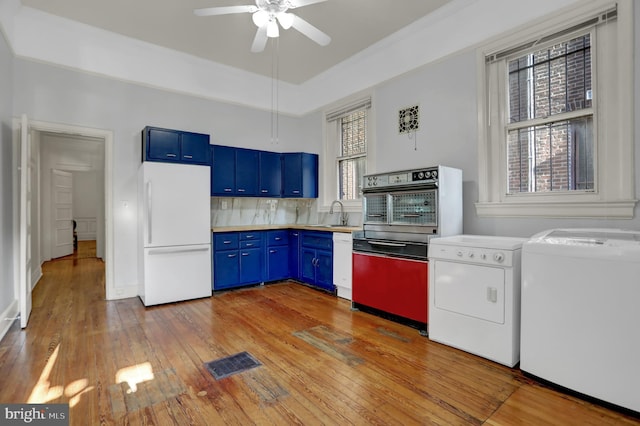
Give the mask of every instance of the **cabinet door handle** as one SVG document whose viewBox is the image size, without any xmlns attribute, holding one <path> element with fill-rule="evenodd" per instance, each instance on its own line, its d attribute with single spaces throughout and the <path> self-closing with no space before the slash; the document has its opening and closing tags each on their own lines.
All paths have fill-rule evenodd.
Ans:
<svg viewBox="0 0 640 426">
<path fill-rule="evenodd" d="M 166 156 L 172 158 L 176 157 L 176 154 L 173 154 L 169 153 L 167 154 L 166 155 Z"/>
<path fill-rule="evenodd" d="M 249 253 L 244 252 L 240 254 L 243 256 L 248 256 L 251 254 Z"/>
<path fill-rule="evenodd" d="M 193 157 L 192 155 L 184 155 L 183 158 L 190 159 L 194 158 Z"/>
<path fill-rule="evenodd" d="M 232 242 L 230 240 L 227 240 L 223 241 L 223 244 L 229 244 Z"/>
<path fill-rule="evenodd" d="M 175 249 L 159 248 L 161 249 L 157 249 L 149 250 L 149 255 L 165 254 L 188 253 L 208 251 L 210 249 L 206 248 L 179 248 Z"/>
<path fill-rule="evenodd" d="M 299 194 L 300 192 L 300 190 L 293 190 L 292 192 L 295 194 Z"/>
<path fill-rule="evenodd" d="M 152 186 L 152 182 L 148 180 L 147 185 L 147 218 L 148 236 L 147 234 L 148 239 L 148 243 L 151 244 L 152 242 Z"/>
<path fill-rule="evenodd" d="M 275 239 L 274 237 L 275 241 L 279 241 L 283 238 L 279 237 L 275 237 Z"/>
<path fill-rule="evenodd" d="M 237 254 L 228 254 L 227 257 L 229 258 L 233 258 L 237 256 Z"/>
<path fill-rule="evenodd" d="M 266 193 L 269 191 L 265 189 L 263 189 L 262 188 L 261 193 Z"/>
<path fill-rule="evenodd" d="M 240 192 L 245 192 L 245 189 L 242 188 L 238 188 L 237 191 Z"/>
<path fill-rule="evenodd" d="M 273 253 L 277 253 L 277 250 L 273 249 L 272 249 L 268 252 Z"/>
<path fill-rule="evenodd" d="M 232 189 L 230 188 L 224 188 L 224 192 L 232 192 Z"/>
<path fill-rule="evenodd" d="M 247 242 L 246 247 L 251 247 L 254 245 L 252 243 L 248 243 Z"/>
</svg>

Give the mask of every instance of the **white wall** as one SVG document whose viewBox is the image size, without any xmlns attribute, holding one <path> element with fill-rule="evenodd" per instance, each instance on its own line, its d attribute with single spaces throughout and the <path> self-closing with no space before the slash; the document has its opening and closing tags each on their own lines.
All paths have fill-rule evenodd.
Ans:
<svg viewBox="0 0 640 426">
<path fill-rule="evenodd" d="M 13 56 L 7 45 L 4 35 L 0 32 L 0 80 L 0 191 L 2 195 L 0 199 L 0 338 L 3 336 L 11 322 L 5 321 L 5 317 L 14 314 L 8 310 L 13 305 L 16 298 L 14 285 L 13 220 L 13 165 L 12 132 L 13 72 Z"/>
<path fill-rule="evenodd" d="M 78 240 L 96 240 L 97 220 L 99 200 L 104 197 L 104 191 L 98 187 L 98 177 L 96 171 L 74 171 L 72 175 L 73 188 L 72 192 L 73 206 L 73 217 L 75 221 L 76 219 Z"/>
</svg>

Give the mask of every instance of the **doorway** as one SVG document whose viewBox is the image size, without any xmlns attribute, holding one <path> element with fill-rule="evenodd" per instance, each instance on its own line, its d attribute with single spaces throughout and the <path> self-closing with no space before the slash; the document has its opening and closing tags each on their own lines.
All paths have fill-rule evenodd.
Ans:
<svg viewBox="0 0 640 426">
<path fill-rule="evenodd" d="M 51 241 L 54 230 L 51 209 L 51 169 L 64 170 L 81 178 L 86 191 L 86 178 L 93 179 L 94 185 L 95 214 L 83 216 L 83 236 L 89 239 L 92 234 L 95 239 L 95 256 L 101 258 L 105 263 L 105 299 L 112 299 L 115 294 L 113 280 L 113 244 L 112 233 L 113 225 L 112 204 L 112 155 L 113 133 L 109 131 L 61 124 L 36 121 L 29 121 L 29 129 L 35 149 L 36 162 L 39 166 L 40 175 L 38 195 L 31 201 L 35 207 L 38 225 L 30 243 L 34 268 L 37 268 L 32 286 L 36 285 L 37 279 L 41 274 L 41 264 L 45 261 L 52 259 Z"/>
</svg>

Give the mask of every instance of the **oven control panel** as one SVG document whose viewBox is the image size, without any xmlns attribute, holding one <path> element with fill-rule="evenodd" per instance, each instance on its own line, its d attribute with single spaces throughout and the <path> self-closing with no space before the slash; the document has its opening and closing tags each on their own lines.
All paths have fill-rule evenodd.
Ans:
<svg viewBox="0 0 640 426">
<path fill-rule="evenodd" d="M 412 172 L 412 181 L 437 181 L 438 175 L 438 168 L 431 168 L 429 169 L 421 170 Z"/>
<path fill-rule="evenodd" d="M 426 185 L 437 186 L 439 172 L 438 167 L 431 167 L 430 168 L 379 174 L 363 176 L 363 189 L 373 189 L 400 186 Z"/>
</svg>

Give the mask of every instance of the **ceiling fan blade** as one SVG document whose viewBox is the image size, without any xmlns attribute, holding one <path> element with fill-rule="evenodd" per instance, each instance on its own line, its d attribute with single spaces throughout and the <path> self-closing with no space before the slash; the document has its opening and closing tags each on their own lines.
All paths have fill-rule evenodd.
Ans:
<svg viewBox="0 0 640 426">
<path fill-rule="evenodd" d="M 290 5 L 291 3 L 291 9 L 299 7 L 307 6 L 308 5 L 323 2 L 327 0 L 291 0 Z"/>
<path fill-rule="evenodd" d="M 194 9 L 194 14 L 198 16 L 209 16 L 230 14 L 241 13 L 253 13 L 259 9 L 254 5 L 244 5 L 242 6 L 213 7 L 208 8 Z"/>
<path fill-rule="evenodd" d="M 258 53 L 264 51 L 268 39 L 267 32 L 267 26 L 265 25 L 258 28 L 251 48 L 251 52 Z"/>
<path fill-rule="evenodd" d="M 321 31 L 317 28 L 298 16 L 294 15 L 292 26 L 294 28 L 321 46 L 325 46 L 329 44 L 331 40 L 330 36 Z"/>
</svg>

